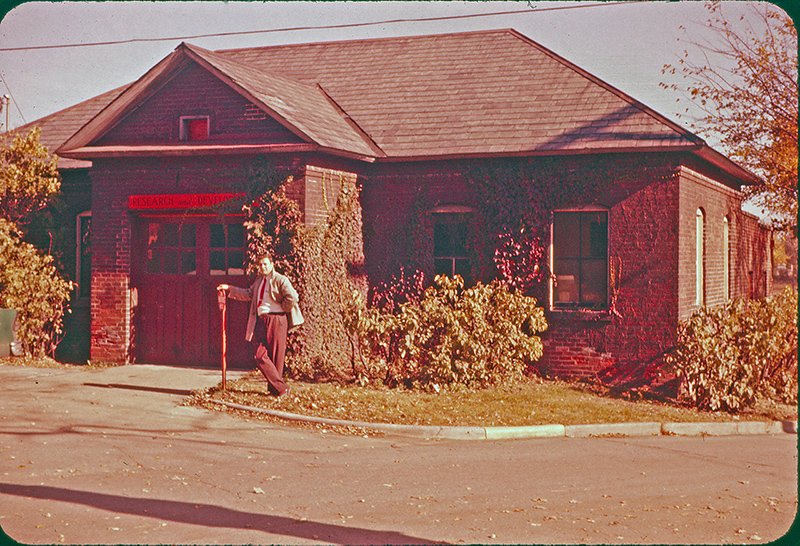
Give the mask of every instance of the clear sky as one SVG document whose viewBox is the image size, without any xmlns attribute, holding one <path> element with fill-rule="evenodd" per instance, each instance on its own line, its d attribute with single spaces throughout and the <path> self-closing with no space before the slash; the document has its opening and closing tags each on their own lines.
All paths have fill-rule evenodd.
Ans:
<svg viewBox="0 0 800 546">
<path fill-rule="evenodd" d="M 658 87 L 666 78 L 661 71 L 663 64 L 674 62 L 687 47 L 694 56 L 699 51 L 691 42 L 709 39 L 703 25 L 708 15 L 702 2 L 627 2 L 621 3 L 525 1 L 497 2 L 372 2 L 154 2 L 34 2 L 22 4 L 5 15 L 0 24 L 0 49 L 104 41 L 187 36 L 191 35 L 353 23 L 511 11 L 526 11 L 508 15 L 409 23 L 390 23 L 354 28 L 289 31 L 222 37 L 189 38 L 185 41 L 210 49 L 462 31 L 496 28 L 513 28 L 671 118 L 684 107 L 676 103 L 676 94 Z M 181 39 L 172 40 L 69 48 L 0 51 L 0 94 L 9 94 L 13 99 L 9 109 L 9 127 L 19 126 L 138 78 L 176 47 Z M 746 12 L 746 2 L 727 2 L 725 8 L 734 19 Z"/>
</svg>

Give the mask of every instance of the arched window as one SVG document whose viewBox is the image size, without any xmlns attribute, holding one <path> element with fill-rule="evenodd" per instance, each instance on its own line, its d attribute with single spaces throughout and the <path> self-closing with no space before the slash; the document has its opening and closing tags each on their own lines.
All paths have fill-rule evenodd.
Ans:
<svg viewBox="0 0 800 546">
<path fill-rule="evenodd" d="M 699 208 L 696 212 L 696 262 L 695 266 L 696 276 L 696 295 L 695 304 L 701 306 L 705 304 L 704 283 L 705 285 L 705 240 L 704 227 L 705 219 L 704 211 Z"/>
<path fill-rule="evenodd" d="M 730 222 L 728 216 L 723 217 L 723 242 L 722 246 L 723 258 L 723 293 L 726 302 L 730 299 L 730 245 L 729 241 L 730 235 Z"/>
</svg>

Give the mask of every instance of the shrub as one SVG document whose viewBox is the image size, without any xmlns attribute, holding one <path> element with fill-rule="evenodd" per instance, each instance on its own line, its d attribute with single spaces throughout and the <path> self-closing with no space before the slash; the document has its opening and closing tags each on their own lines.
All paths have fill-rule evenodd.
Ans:
<svg viewBox="0 0 800 546">
<path fill-rule="evenodd" d="M 18 315 L 18 326 L 17 337 L 22 343 L 26 354 L 37 357 L 47 354 L 52 355 L 63 331 L 63 316 L 66 310 L 73 285 L 61 277 L 53 264 L 53 257 L 40 252 L 32 245 L 23 241 L 21 233 L 11 222 L 0 218 L 0 307 L 17 309 Z"/>
<path fill-rule="evenodd" d="M 415 270 L 411 275 L 406 275 L 405 268 L 401 267 L 399 274 L 393 275 L 390 281 L 380 283 L 373 291 L 370 300 L 370 305 L 384 312 L 393 313 L 399 310 L 401 305 L 409 302 L 418 303 L 424 294 L 425 286 L 425 276 L 423 271 Z"/>
<path fill-rule="evenodd" d="M 782 293 L 769 299 L 756 301 L 733 300 L 723 307 L 701 310 L 679 325 L 676 346 L 666 358 L 680 379 L 679 397 L 698 408 L 737 412 L 751 407 L 760 396 L 789 403 L 797 403 L 797 292 L 786 288 Z"/>
<path fill-rule="evenodd" d="M 481 284 L 465 289 L 461 277 L 451 278 L 439 275 L 434 280 L 434 285 L 426 289 L 420 301 L 407 301 L 394 313 L 367 307 L 361 294 L 355 292 L 351 297 L 347 326 L 357 340 L 363 359 L 359 378 L 363 381 L 381 381 L 391 386 L 401 385 L 436 390 L 443 387 L 460 386 L 478 388 L 521 379 L 528 365 L 541 357 L 543 345 L 537 334 L 547 328 L 542 308 L 536 306 L 536 300 L 510 291 L 499 283 Z"/>
</svg>

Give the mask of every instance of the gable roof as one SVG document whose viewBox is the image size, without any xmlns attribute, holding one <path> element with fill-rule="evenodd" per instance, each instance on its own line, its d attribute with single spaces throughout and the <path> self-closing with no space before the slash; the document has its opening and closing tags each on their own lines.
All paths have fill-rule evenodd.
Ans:
<svg viewBox="0 0 800 546">
<path fill-rule="evenodd" d="M 121 119 L 129 109 L 147 98 L 181 62 L 196 61 L 316 149 L 371 161 L 399 161 L 469 157 L 516 156 L 635 151 L 691 151 L 740 179 L 754 181 L 755 177 L 706 145 L 701 138 L 512 29 L 475 32 L 317 43 L 212 51 L 184 43 L 123 92 L 64 143 L 58 154 L 74 157 L 91 157 L 104 151 L 87 146 Z"/>
<path fill-rule="evenodd" d="M 344 150 L 363 155 L 384 155 L 376 145 L 361 131 L 354 124 L 350 124 L 336 104 L 319 85 L 312 85 L 285 78 L 275 74 L 259 71 L 228 57 L 188 44 L 180 44 L 191 53 L 193 58 L 213 69 L 220 78 L 237 87 L 256 103 L 305 140 L 314 142 L 325 148 Z"/>
</svg>

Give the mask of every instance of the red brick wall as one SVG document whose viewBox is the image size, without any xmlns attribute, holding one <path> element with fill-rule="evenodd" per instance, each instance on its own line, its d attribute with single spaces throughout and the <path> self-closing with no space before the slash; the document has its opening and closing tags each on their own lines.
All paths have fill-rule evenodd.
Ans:
<svg viewBox="0 0 800 546">
<path fill-rule="evenodd" d="M 630 368 L 654 362 L 671 345 L 685 293 L 687 252 L 694 261 L 687 233 L 693 234 L 695 210 L 701 200 L 709 218 L 738 205 L 738 194 L 681 169 L 674 160 L 665 156 L 642 164 L 620 156 L 620 170 L 595 194 L 585 196 L 585 203 L 609 208 L 609 249 L 612 263 L 621 270 L 616 305 L 619 316 L 593 313 L 547 312 L 551 328 L 544 334 L 545 355 L 540 364 L 543 371 L 558 375 L 591 375 L 612 363 Z M 131 328 L 130 276 L 131 264 L 131 232 L 134 216 L 126 208 L 129 193 L 211 193 L 219 191 L 241 191 L 244 187 L 243 157 L 99 160 L 92 170 L 94 211 L 92 322 L 92 359 L 124 361 L 130 358 Z M 483 235 L 479 202 L 462 173 L 470 169 L 471 162 L 444 162 L 433 164 L 360 166 L 367 270 L 373 285 L 397 272 L 400 265 L 432 270 L 432 223 L 430 209 L 441 205 L 464 205 L 476 209 L 475 233 Z M 305 220 L 310 224 L 322 222 L 335 203 L 338 175 L 350 176 L 356 167 L 321 157 L 273 157 L 277 164 L 290 165 L 297 178 L 288 193 L 301 202 Z M 768 238 L 751 217 L 740 213 L 732 216 L 731 245 L 736 248 L 745 238 L 756 243 L 748 253 L 737 253 L 731 264 L 754 264 Z M 719 278 L 719 265 L 709 258 L 707 272 L 709 287 Z M 491 263 L 475 264 L 480 278 L 491 269 Z M 708 229 L 708 255 L 719 237 Z M 566 169 L 571 161 L 592 161 L 586 158 L 564 160 Z"/>
<path fill-rule="evenodd" d="M 367 269 L 372 285 L 387 280 L 403 266 L 423 270 L 431 280 L 433 272 L 433 219 L 429 211 L 437 206 L 454 204 L 472 207 L 478 211 L 476 216 L 480 217 L 480 204 L 460 172 L 470 164 L 444 162 L 440 164 L 393 165 L 379 166 L 371 170 L 363 179 L 362 203 L 364 218 L 364 240 Z M 485 264 L 477 264 L 478 269 Z"/>
<path fill-rule="evenodd" d="M 738 297 L 757 298 L 764 298 L 773 291 L 772 262 L 772 232 L 761 223 L 757 217 L 741 212 L 738 216 L 738 222 L 736 226 L 736 236 L 739 243 L 733 267 L 736 283 L 736 292 Z"/>
<path fill-rule="evenodd" d="M 545 374 L 563 376 L 591 376 L 613 363 L 625 370 L 648 364 L 658 358 L 673 342 L 677 316 L 677 226 L 678 186 L 673 164 L 666 160 L 660 168 L 649 167 L 646 173 L 638 174 L 634 171 L 611 182 L 606 195 L 599 201 L 609 206 L 609 254 L 611 265 L 619 274 L 619 288 L 615 306 L 619 315 L 591 312 L 552 311 L 547 314 L 551 327 L 545 335 L 545 353 L 539 367 Z M 596 197 L 586 196 L 588 203 Z"/>
<path fill-rule="evenodd" d="M 680 179 L 680 208 L 679 261 L 682 265 L 678 272 L 679 318 L 686 318 L 699 308 L 696 302 L 696 213 L 699 208 L 704 212 L 704 279 L 705 305 L 709 307 L 724 305 L 729 298 L 746 297 L 764 297 L 768 292 L 770 279 L 768 273 L 771 269 L 770 232 L 759 228 L 758 218 L 741 211 L 742 194 L 688 168 L 682 168 Z M 726 216 L 729 224 L 729 248 L 723 248 L 723 224 Z M 729 252 L 728 288 L 724 281 L 724 255 Z"/>
<path fill-rule="evenodd" d="M 310 226 L 315 226 L 327 221 L 329 215 L 335 207 L 342 188 L 345 181 L 354 181 L 357 177 L 355 173 L 311 165 L 307 165 L 305 169 L 305 175 L 303 187 L 304 191 L 300 197 L 301 207 L 304 213 L 303 222 Z"/>
<path fill-rule="evenodd" d="M 132 144 L 154 144 L 178 141 L 180 131 L 179 116 L 210 116 L 210 130 L 209 143 L 231 142 L 242 143 L 254 142 L 265 143 L 294 143 L 302 141 L 286 128 L 253 106 L 249 101 L 204 69 L 192 63 L 173 76 L 171 80 L 97 141 L 97 145 Z"/>
</svg>

